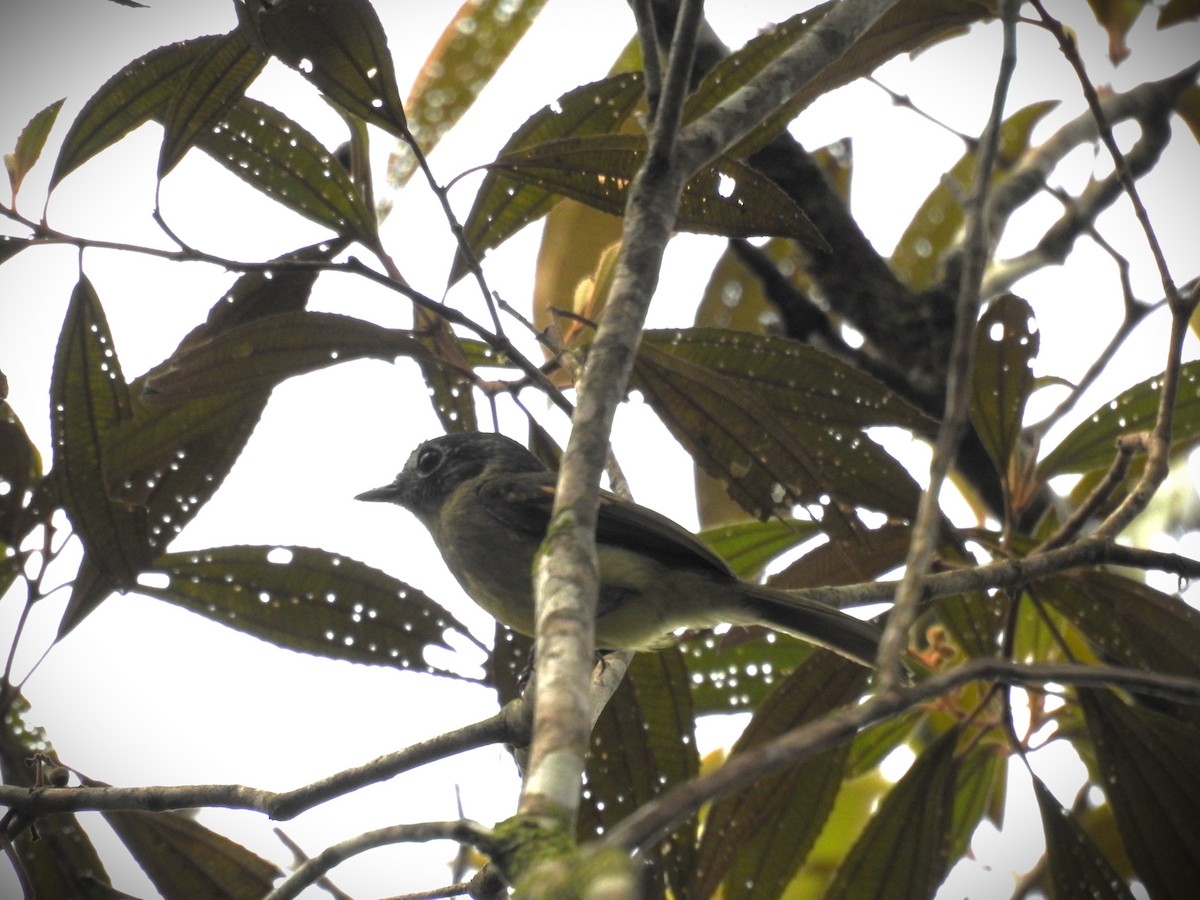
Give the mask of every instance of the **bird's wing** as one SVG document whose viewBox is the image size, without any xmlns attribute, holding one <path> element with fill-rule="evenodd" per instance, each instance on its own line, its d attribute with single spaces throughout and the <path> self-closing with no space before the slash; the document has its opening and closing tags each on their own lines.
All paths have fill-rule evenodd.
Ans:
<svg viewBox="0 0 1200 900">
<path fill-rule="evenodd" d="M 672 567 L 683 567 L 708 571 L 731 578 L 733 573 L 723 559 L 692 533 L 665 516 L 601 490 L 597 529 L 597 543 L 619 547 L 644 554 Z M 479 489 L 478 499 L 492 516 L 512 527 L 542 538 L 548 526 L 555 490 L 555 475 L 548 473 L 500 474 L 488 479 Z"/>
</svg>

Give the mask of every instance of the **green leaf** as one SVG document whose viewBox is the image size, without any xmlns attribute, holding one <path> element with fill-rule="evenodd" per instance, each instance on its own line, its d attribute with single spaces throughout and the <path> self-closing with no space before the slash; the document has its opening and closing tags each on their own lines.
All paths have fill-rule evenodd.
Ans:
<svg viewBox="0 0 1200 900">
<path fill-rule="evenodd" d="M 265 392 L 287 378 L 343 362 L 366 358 L 392 360 L 401 355 L 424 355 L 425 349 L 407 330 L 391 329 L 354 317 L 330 313 L 295 311 L 269 316 L 229 329 L 207 340 L 189 344 L 148 377 L 145 384 L 146 399 L 156 402 L 178 403 L 203 397 L 227 396 L 245 391 Z"/>
<path fill-rule="evenodd" d="M 818 535 L 820 531 L 813 523 L 790 519 L 773 518 L 763 522 L 751 521 L 711 529 L 699 534 L 700 538 L 719 554 L 741 578 L 751 580 L 759 576 L 767 563 L 801 543 Z"/>
<path fill-rule="evenodd" d="M 131 62 L 109 79 L 87 102 L 76 118 L 64 139 L 50 181 L 51 189 L 78 166 L 151 118 L 163 117 L 196 60 L 226 39 L 225 35 L 201 37 L 160 47 Z"/>
<path fill-rule="evenodd" d="M 366 208 L 356 187 L 346 171 L 320 142 L 301 126 L 270 106 L 243 96 L 226 113 L 218 126 L 196 135 L 196 145 L 229 170 L 268 196 L 292 210 L 342 235 L 351 236 L 372 248 L 378 245 L 377 224 L 374 212 Z"/>
<path fill-rule="evenodd" d="M 158 175 L 160 179 L 170 172 L 203 133 L 211 131 L 233 104 L 242 97 L 247 86 L 255 79 L 266 63 L 266 57 L 258 47 L 251 44 L 244 29 L 236 29 L 204 47 L 186 76 L 181 82 L 165 115 L 161 117 L 165 131 L 158 164 Z"/>
<path fill-rule="evenodd" d="M 898 524 L 886 524 L 876 529 L 864 530 L 848 540 L 830 540 L 813 549 L 767 580 L 774 587 L 787 590 L 870 581 L 903 564 L 911 541 L 911 526 Z"/>
<path fill-rule="evenodd" d="M 1 264 L 14 256 L 22 250 L 34 244 L 35 240 L 9 235 L 0 235 L 0 264 Z"/>
<path fill-rule="evenodd" d="M 0 543 L 16 547 L 33 526 L 33 521 L 26 522 L 24 514 L 26 493 L 32 489 L 42 477 L 42 461 L 39 451 L 29 438 L 22 423 L 6 400 L 0 400 Z"/>
<path fill-rule="evenodd" d="M 1040 779 L 1034 776 L 1033 785 L 1046 839 L 1048 870 L 1056 897 L 1085 897 L 1091 900 L 1132 900 L 1133 896 L 1109 862 L 1075 819 L 1058 802 Z"/>
<path fill-rule="evenodd" d="M 772 181 L 749 166 L 730 157 L 723 157 L 699 170 L 684 187 L 675 224 L 679 230 L 730 237 L 771 236 L 789 237 L 828 250 L 824 239 L 793 200 Z M 646 154 L 646 138 L 634 135 L 609 134 L 552 140 L 499 156 L 488 168 L 501 171 L 518 181 L 577 200 L 612 215 L 623 215 L 629 184 L 644 162 Z"/>
<path fill-rule="evenodd" d="M 848 900 L 866 897 L 930 897 L 946 875 L 953 832 L 955 787 L 959 766 L 955 753 L 958 731 L 950 730 L 928 747 L 887 795 L 850 851 L 825 895 L 826 900 Z"/>
<path fill-rule="evenodd" d="M 1162 375 L 1151 378 L 1129 389 L 1097 409 L 1042 460 L 1037 472 L 1043 480 L 1065 473 L 1082 473 L 1107 470 L 1116 455 L 1116 441 L 1119 436 L 1151 429 L 1156 419 L 1162 380 Z M 1191 361 L 1180 366 L 1180 382 L 1174 414 L 1173 448 L 1178 451 L 1194 445 L 1200 437 L 1200 361 Z"/>
<path fill-rule="evenodd" d="M 450 647 L 445 636 L 450 630 L 477 644 L 465 627 L 425 594 L 363 563 L 322 550 L 300 547 L 231 546 L 192 552 L 165 554 L 153 563 L 153 571 L 167 577 L 165 587 L 156 579 L 144 578 L 138 590 L 284 648 L 332 658 L 446 675 L 454 674 L 425 662 L 422 651 L 429 646 Z"/>
<path fill-rule="evenodd" d="M 734 713 L 758 708 L 778 683 L 819 650 L 812 645 L 786 635 L 773 633 L 747 641 L 745 629 L 736 629 L 727 636 L 718 637 L 707 632 L 697 635 L 686 635 L 679 643 L 693 677 L 692 694 L 697 715 Z"/>
<path fill-rule="evenodd" d="M 553 104 L 544 107 L 524 122 L 512 135 L 498 154 L 500 158 L 555 139 L 613 133 L 626 120 L 642 96 L 643 80 L 640 72 L 621 74 L 582 86 L 563 95 Z M 532 222 L 545 215 L 560 198 L 553 191 L 517 181 L 501 169 L 489 168 L 463 226 L 464 238 L 477 259 Z M 460 249 L 452 265 L 449 283 L 453 284 L 470 269 Z"/>
<path fill-rule="evenodd" d="M 249 7 L 250 22 L 267 50 L 289 66 L 297 70 L 332 101 L 350 113 L 379 126 L 402 140 L 407 134 L 407 125 L 385 32 L 374 8 L 367 0 L 306 0 L 302 2 L 254 4 Z"/>
<path fill-rule="evenodd" d="M 1005 485 L 1009 485 L 1012 458 L 1017 449 L 1025 406 L 1033 387 L 1032 363 L 1039 350 L 1039 338 L 1032 309 L 1026 301 L 1012 294 L 1005 294 L 990 305 L 976 326 L 974 344 L 974 366 L 970 407 L 971 421 Z"/>
<path fill-rule="evenodd" d="M 282 870 L 226 837 L 206 828 L 184 814 L 173 812 L 142 812 L 125 811 L 101 813 L 164 898 L 200 897 L 225 898 L 229 900 L 256 900 L 266 895 L 284 874 Z"/>
<path fill-rule="evenodd" d="M 888 424 L 924 430 L 930 426 L 926 418 L 877 381 L 819 352 L 784 339 L 707 329 L 683 331 L 647 331 L 643 337 L 631 381 L 701 468 L 714 477 L 724 479 L 729 495 L 751 514 L 763 518 L 777 511 L 833 498 L 821 507 L 822 525 L 847 536 L 840 503 L 878 509 L 900 518 L 913 515 L 920 491 L 905 470 L 864 434 L 865 427 Z"/>
<path fill-rule="evenodd" d="M 913 217 L 892 253 L 890 264 L 897 277 L 914 291 L 932 287 L 936 281 L 943 256 L 953 245 L 959 234 L 963 220 L 963 211 L 958 198 L 971 193 L 978 162 L 976 151 L 971 149 L 943 176 Z M 1037 123 L 1057 105 L 1057 101 L 1043 101 L 1023 108 L 1005 120 L 1001 127 L 998 164 L 992 177 L 993 184 L 999 184 L 1028 148 L 1032 132 Z"/>
<path fill-rule="evenodd" d="M 40 898 L 78 898 L 82 900 L 112 900 L 114 894 L 102 860 L 76 816 L 67 813 L 40 817 L 36 822 L 18 817 L 5 821 L 13 846 L 8 850 L 13 864 L 19 863 L 31 890 L 29 896 Z M 5 785 L 34 787 L 36 770 L 25 762 L 40 753 L 56 761 L 57 755 L 44 729 L 30 722 L 30 705 L 15 686 L 0 681 L 0 687 L 9 699 L 0 730 L 0 777 Z M 36 824 L 36 838 L 27 825 Z"/>
<path fill-rule="evenodd" d="M 131 419 L 131 402 L 100 301 L 89 281 L 82 275 L 72 294 L 55 355 L 51 385 L 51 433 L 54 452 L 54 473 L 60 501 L 89 557 L 121 590 L 131 587 L 150 556 L 144 511 L 111 501 L 106 490 L 104 449 L 109 437 L 121 423 Z"/>
<path fill-rule="evenodd" d="M 777 898 L 798 869 L 817 837 L 836 798 L 849 750 L 849 741 L 801 760 L 780 774 L 765 777 L 748 788 L 715 802 L 707 817 L 698 856 L 699 862 L 689 895 L 708 898 L 723 881 L 725 898 Z M 767 697 L 732 750 L 732 757 L 744 753 L 858 698 L 865 685 L 867 672 L 830 652 L 815 653 Z"/>
<path fill-rule="evenodd" d="M 405 103 L 409 130 L 426 156 L 469 109 L 534 21 L 545 4 L 545 0 L 468 0 L 456 11 L 422 66 Z M 388 179 L 394 191 L 403 186 L 416 168 L 415 158 L 409 146 L 401 143 L 388 161 Z"/>
<path fill-rule="evenodd" d="M 1188 21 L 1200 18 L 1200 0 L 1169 0 L 1160 8 L 1156 28 L 1160 30 Z"/>
<path fill-rule="evenodd" d="M 668 789 L 696 775 L 700 767 L 695 741 L 689 675 L 681 653 L 674 647 L 662 652 L 636 655 L 626 678 L 603 712 L 593 732 L 586 776 L 586 789 L 577 826 L 580 841 L 592 838 Z M 695 845 L 695 820 L 688 820 L 652 852 L 672 887 L 677 889 L 692 868 Z"/>
<path fill-rule="evenodd" d="M 1196 884 L 1200 884 L 1200 736 L 1200 730 L 1142 706 L 1128 705 L 1106 690 L 1079 689 L 1079 697 L 1093 743 L 1104 790 L 1114 810 L 1119 830 L 1137 875 L 1155 900 L 1194 897 Z"/>
<path fill-rule="evenodd" d="M 65 98 L 53 102 L 33 116 L 19 135 L 14 151 L 3 156 L 10 182 L 14 202 L 24 178 L 39 158 Z"/>
</svg>

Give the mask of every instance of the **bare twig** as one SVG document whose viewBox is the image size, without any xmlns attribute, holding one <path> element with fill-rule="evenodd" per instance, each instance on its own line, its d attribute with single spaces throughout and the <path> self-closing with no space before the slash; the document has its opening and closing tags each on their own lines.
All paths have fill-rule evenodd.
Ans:
<svg viewBox="0 0 1200 900">
<path fill-rule="evenodd" d="M 908 644 L 908 631 L 918 611 L 922 581 L 938 545 L 941 518 L 940 491 L 957 454 L 957 449 L 968 420 L 972 339 L 978 315 L 981 282 L 990 248 L 987 211 L 988 188 L 997 158 L 1005 99 L 1016 64 L 1015 25 L 1018 3 L 1008 0 L 1003 8 L 1004 33 L 1003 50 L 989 120 L 981 140 L 973 193 L 964 209 L 966 221 L 964 245 L 951 354 L 947 367 L 945 407 L 931 460 L 929 482 L 920 499 L 904 574 L 880 644 L 878 656 L 880 689 L 886 691 L 899 685 L 903 677 L 902 656 Z"/>
</svg>

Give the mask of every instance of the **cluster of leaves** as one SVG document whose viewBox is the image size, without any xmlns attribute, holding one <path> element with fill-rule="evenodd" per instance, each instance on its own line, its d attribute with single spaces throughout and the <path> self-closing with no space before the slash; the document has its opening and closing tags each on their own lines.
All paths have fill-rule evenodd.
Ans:
<svg viewBox="0 0 1200 900">
<path fill-rule="evenodd" d="M 432 599 L 387 574 L 316 548 L 232 546 L 175 554 L 170 543 L 221 486 L 280 381 L 349 359 L 412 357 L 420 362 L 446 427 L 474 427 L 476 394 L 461 389 L 472 366 L 533 368 L 506 339 L 389 279 L 417 304 L 412 332 L 305 308 L 315 281 L 355 242 L 393 273 L 379 231 L 364 143 L 368 124 L 405 142 L 413 166 L 473 100 L 456 62 L 492 47 L 482 77 L 495 70 L 541 4 L 527 3 L 495 42 L 453 22 L 405 109 L 382 27 L 367 0 L 240 5 L 236 29 L 159 48 L 123 67 L 88 100 L 63 139 L 49 187 L 148 120 L 161 124 L 160 179 L 194 147 L 287 208 L 330 229 L 330 239 L 250 267 L 165 361 L 128 382 L 96 289 L 81 273 L 63 321 L 51 382 L 53 465 L 48 473 L 15 413 L 0 397 L 0 593 L 27 577 L 28 546 L 62 509 L 85 551 L 59 631 L 63 636 L 116 590 L 146 593 L 293 650 L 458 677 L 425 661 L 424 650 L 468 631 Z M 694 328 L 644 334 L 631 381 L 740 519 L 705 535 L 746 578 L 817 534 L 829 539 L 776 577 L 787 588 L 875 579 L 902 563 L 920 492 L 910 474 L 867 434 L 884 425 L 929 437 L 937 422 L 910 397 L 848 363 L 767 330 L 776 307 L 733 249 L 717 263 Z M 879 726 L 714 805 L 656 850 L 658 883 L 681 897 L 779 897 L 790 883 L 834 897 L 932 894 L 985 816 L 998 822 L 1008 761 L 1026 748 L 1010 728 L 1003 694 L 975 685 Z M 718 645 L 701 634 L 672 649 L 640 657 L 596 726 L 579 833 L 584 840 L 701 770 L 693 736 L 696 716 L 745 708 L 756 711 L 734 755 L 857 699 L 867 688 L 867 672 L 787 639 Z M 1200 716 L 1194 708 L 1158 709 L 1103 690 L 1077 690 L 1061 708 L 1037 702 L 1033 730 L 1050 721 L 1081 753 L 1107 801 L 1084 822 L 1037 785 L 1048 845 L 1048 884 L 1063 897 L 1082 884 L 1098 896 L 1129 896 L 1122 883 L 1138 877 L 1158 896 L 1177 896 L 1200 880 L 1194 815 L 1200 808 Z M 484 254 L 547 213 L 546 244 L 570 224 L 578 254 L 545 254 L 532 319 L 547 323 L 565 284 L 581 317 L 600 316 L 627 186 L 647 153 L 637 122 L 644 82 L 634 59 L 609 77 L 573 90 L 526 120 L 487 168 L 448 281 L 476 272 Z M 941 599 L 925 611 L 918 651 L 930 671 L 995 654 L 1020 660 L 1103 662 L 1200 679 L 1200 615 L 1122 572 L 1099 570 L 1052 575 L 1007 596 L 986 592 Z M 972 423 L 1005 493 L 1004 531 L 946 532 L 940 552 L 949 563 L 967 563 L 966 539 L 998 556 L 1027 554 L 1060 525 L 1051 510 L 1015 531 L 1032 499 L 1059 475 L 1082 475 L 1077 502 L 1109 467 L 1116 438 L 1154 424 L 1159 382 L 1151 379 L 1105 404 L 1038 461 L 1022 428 L 1038 344 L 1033 309 L 1011 294 L 990 304 L 976 330 Z M 745 161 L 815 97 L 988 15 L 969 0 L 910 1 L 885 16 L 860 45 L 723 157 L 697 173 L 684 191 L 677 227 L 727 237 L 770 236 L 763 250 L 798 291 L 812 283 L 805 263 L 824 238 L 786 191 Z M 117 813 L 108 818 L 166 896 L 190 896 L 201 870 L 224 896 L 261 896 L 276 873 L 273 867 L 179 815 Z M 295 121 L 244 93 L 271 56 L 297 69 L 346 118 L 352 138 L 349 167 Z M 912 291 L 933 286 L 964 215 L 953 190 L 939 185 L 915 216 L 889 263 Z M 102 864 L 75 819 L 63 816 L 39 830 L 49 841 L 20 843 L 27 876 L 44 896 L 74 894 L 81 876 L 106 884 Z M 695 121 L 794 44 L 829 9 L 829 3 L 764 32 L 710 71 L 687 100 L 683 121 Z M 24 724 L 23 700 L 6 685 L 3 780 L 33 785 L 21 756 L 51 752 L 46 736 Z M 36 115 L 6 158 L 14 199 L 53 126 L 61 101 Z M 1200 441 L 1200 364 L 1184 365 L 1174 432 L 1179 453 Z M 1026 150 L 1045 104 L 1016 112 L 1006 122 L 997 184 Z M 520 641 L 497 640 L 487 679 L 506 698 L 515 694 Z M 902 745 L 918 760 L 894 786 L 878 776 L 878 762 Z M 59 236 L 42 224 L 0 245 L 0 260 Z M 832 148 L 821 156 L 846 195 L 849 170 Z M 586 352 L 590 329 L 563 330 L 565 349 Z M 978 160 L 969 151 L 948 176 L 967 185 Z M 458 14 L 496 23 L 486 1 Z M 479 343 L 449 329 L 466 324 Z M 885 523 L 868 529 L 864 509 Z"/>
</svg>

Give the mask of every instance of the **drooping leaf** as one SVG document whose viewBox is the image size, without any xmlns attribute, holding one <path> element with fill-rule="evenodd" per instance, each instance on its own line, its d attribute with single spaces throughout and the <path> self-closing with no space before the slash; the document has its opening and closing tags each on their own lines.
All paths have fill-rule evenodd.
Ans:
<svg viewBox="0 0 1200 900">
<path fill-rule="evenodd" d="M 4 160 L 14 200 L 26 175 L 40 157 L 43 148 L 65 98 L 52 102 L 33 116 L 22 131 L 12 152 L 4 155 Z"/>
<path fill-rule="evenodd" d="M 1091 8 L 1097 22 L 1103 27 L 1109 38 L 1108 53 L 1110 61 L 1115 65 L 1129 57 L 1130 51 L 1126 43 L 1126 36 L 1146 4 L 1145 0 L 1088 0 L 1088 4 Z"/>
<path fill-rule="evenodd" d="M 523 36 L 545 4 L 545 0 L 467 0 L 454 14 L 426 59 L 409 93 L 405 106 L 410 132 L 425 154 L 429 153 L 470 107 Z M 405 184 L 415 169 L 415 159 L 407 143 L 400 143 L 388 161 L 388 180 L 396 191 Z"/>
<path fill-rule="evenodd" d="M 1117 438 L 1123 435 L 1151 429 L 1156 418 L 1162 381 L 1160 376 L 1154 376 L 1122 393 L 1094 411 L 1044 458 L 1038 466 L 1038 475 L 1044 480 L 1064 473 L 1083 473 L 1107 469 L 1114 459 Z M 1173 448 L 1180 451 L 1200 441 L 1200 361 L 1191 361 L 1180 366 L 1180 382 L 1173 422 Z"/>
<path fill-rule="evenodd" d="M 699 170 L 684 187 L 675 224 L 681 230 L 732 237 L 783 236 L 828 249 L 821 235 L 791 198 L 770 180 L 746 164 L 724 156 Z M 555 139 L 499 156 L 488 168 L 501 171 L 512 179 L 583 202 L 604 212 L 623 216 L 629 186 L 646 156 L 646 138 L 633 135 L 609 134 Z"/>
<path fill-rule="evenodd" d="M 148 812 L 120 811 L 101 814 L 164 898 L 201 897 L 228 898 L 232 900 L 257 900 L 267 894 L 284 873 L 274 864 L 263 859 L 236 842 L 201 825 L 193 819 L 176 812 Z"/>
<path fill-rule="evenodd" d="M 1085 897 L 1091 900 L 1132 900 L 1132 895 L 1105 857 L 1072 815 L 1062 807 L 1040 779 L 1034 776 L 1033 785 L 1046 839 L 1048 863 L 1047 867 L 1056 897 Z"/>
<path fill-rule="evenodd" d="M 586 775 L 586 789 L 577 827 L 580 840 L 591 839 L 664 791 L 697 773 L 699 765 L 693 729 L 694 722 L 688 673 L 681 652 L 670 647 L 662 653 L 636 655 L 629 672 L 594 728 Z M 673 887 L 678 887 L 684 874 L 690 871 L 695 845 L 695 821 L 686 823 L 656 849 L 655 854 Z"/>
<path fill-rule="evenodd" d="M 421 592 L 365 564 L 323 550 L 299 547 L 234 546 L 162 555 L 152 569 L 167 581 L 144 579 L 138 591 L 165 600 L 220 623 L 285 648 L 333 658 L 439 674 L 452 674 L 423 660 L 426 646 L 450 647 L 444 635 L 450 630 L 474 642 L 468 630 L 443 608 Z"/>
<path fill-rule="evenodd" d="M 450 327 L 446 320 L 424 307 L 414 305 L 414 332 L 420 335 L 418 339 L 428 352 L 417 356 L 417 361 L 428 388 L 432 406 L 446 432 L 471 431 L 478 430 L 474 398 L 472 373 L 463 342 Z"/>
<path fill-rule="evenodd" d="M 298 71 L 331 100 L 350 113 L 379 126 L 398 137 L 406 136 L 407 125 L 385 32 L 374 8 L 367 0 L 307 0 L 303 2 L 255 4 L 249 8 L 249 19 L 266 49 L 286 64 Z"/>
<path fill-rule="evenodd" d="M 931 897 L 946 874 L 953 831 L 955 786 L 960 765 L 955 753 L 958 731 L 950 730 L 928 747 L 887 795 L 852 848 L 825 895 L 828 900 L 847 900 L 865 897 Z"/>
<path fill-rule="evenodd" d="M 251 43 L 244 29 L 239 28 L 224 35 L 203 48 L 176 92 L 165 115 L 161 116 L 165 131 L 158 164 L 158 178 L 162 178 L 171 171 L 201 134 L 211 130 L 222 118 L 232 105 L 242 97 L 247 86 L 255 79 L 266 63 L 266 58 L 260 48 Z"/>
<path fill-rule="evenodd" d="M 954 793 L 953 819 L 950 830 L 949 865 L 953 866 L 969 849 L 971 839 L 989 809 L 995 807 L 997 798 L 1002 809 L 1003 805 L 1009 755 L 998 743 L 985 737 L 968 751 L 959 764 Z"/>
<path fill-rule="evenodd" d="M 978 163 L 976 151 L 972 149 L 967 151 L 939 182 L 916 212 L 892 253 L 889 263 L 898 278 L 914 291 L 934 286 L 945 251 L 949 250 L 960 233 L 964 213 L 959 199 L 971 191 Z M 993 176 L 993 183 L 999 183 L 1028 148 L 1032 132 L 1037 123 L 1057 105 L 1057 101 L 1044 101 L 1026 106 L 1006 119 L 1001 128 L 996 168 Z"/>
<path fill-rule="evenodd" d="M 498 159 L 556 139 L 613 133 L 627 119 L 642 95 L 642 77 L 640 73 L 625 73 L 584 85 L 567 93 L 529 118 L 511 136 L 499 153 Z M 560 198 L 551 190 L 515 180 L 502 169 L 489 168 L 463 226 L 464 237 L 477 260 L 528 224 L 545 215 Z M 468 262 L 460 250 L 456 255 L 449 279 L 451 285 L 469 271 Z"/>
<path fill-rule="evenodd" d="M 102 860 L 76 816 L 68 814 L 41 817 L 36 822 L 36 838 L 27 826 L 35 823 L 18 817 L 6 823 L 12 842 L 12 849 L 32 890 L 31 896 L 41 898 L 72 897 L 81 900 L 112 900 L 113 890 Z M 30 723 L 30 705 L 13 685 L 0 681 L 0 687 L 9 699 L 0 730 L 0 776 L 4 784 L 34 788 L 38 770 L 26 762 L 40 753 L 53 762 L 58 757 L 44 729 Z"/>
<path fill-rule="evenodd" d="M 1004 483 L 1010 488 L 1011 461 L 1019 440 L 1025 405 L 1033 387 L 1032 363 L 1038 353 L 1039 339 L 1032 309 L 1026 301 L 1012 294 L 1006 294 L 989 305 L 976 327 L 974 345 L 974 368 L 971 388 L 970 417 L 975 429 Z"/>
<path fill-rule="evenodd" d="M 683 331 L 648 331 L 643 337 L 630 385 L 641 392 L 697 463 L 713 477 L 724 478 L 728 492 L 746 511 L 763 518 L 777 511 L 833 498 L 822 506 L 823 526 L 840 530 L 838 504 L 861 505 L 902 518 L 912 515 L 920 491 L 905 470 L 864 434 L 864 427 L 889 424 L 923 430 L 930 426 L 924 416 L 868 376 L 810 348 L 786 340 L 707 329 Z"/>
<path fill-rule="evenodd" d="M 709 812 L 698 854 L 698 865 L 689 895 L 708 897 L 723 881 L 725 898 L 758 898 L 779 897 L 816 839 L 836 798 L 849 748 L 847 742 L 801 760 L 783 772 L 763 778 L 750 787 L 717 801 Z M 734 747 L 731 756 L 743 753 L 857 698 L 866 683 L 866 671 L 829 652 L 816 652 L 766 698 Z"/>
<path fill-rule="evenodd" d="M 0 543 L 16 547 L 25 536 L 25 527 L 21 522 L 26 495 L 42 476 L 42 461 L 39 451 L 29 438 L 22 423 L 6 400 L 0 400 Z"/>
<path fill-rule="evenodd" d="M 1168 0 L 1159 10 L 1159 16 L 1155 27 L 1160 30 L 1188 21 L 1200 18 L 1200 3 L 1195 0 Z"/>
<path fill-rule="evenodd" d="M 385 328 L 368 321 L 334 313 L 295 311 L 265 317 L 225 331 L 206 341 L 193 343 L 179 352 L 147 378 L 144 389 L 148 400 L 173 404 L 203 397 L 228 396 L 246 391 L 265 392 L 287 378 L 338 363 L 365 358 L 392 360 L 401 355 L 423 355 L 426 349 L 406 330 Z"/>
<path fill-rule="evenodd" d="M 157 48 L 130 63 L 110 78 L 87 102 L 76 118 L 63 141 L 50 182 L 51 189 L 78 166 L 148 120 L 163 116 L 196 60 L 226 39 L 225 34 L 195 38 Z"/>
<path fill-rule="evenodd" d="M 350 236 L 374 248 L 378 241 L 375 214 L 366 207 L 349 174 L 320 142 L 301 126 L 268 105 L 243 96 L 226 111 L 219 125 L 195 135 L 196 145 L 218 162 L 263 193 L 298 213 L 342 235 Z"/>
<path fill-rule="evenodd" d="M 1112 806 L 1124 844 L 1138 876 L 1153 898 L 1190 898 L 1200 880 L 1200 748 L 1200 729 L 1139 705 L 1129 705 L 1105 690 L 1079 689 L 1078 694 L 1093 743 L 1104 790 Z"/>
<path fill-rule="evenodd" d="M 14 256 L 22 250 L 34 244 L 34 240 L 10 235 L 0 236 L 0 265 Z"/>
<path fill-rule="evenodd" d="M 131 401 L 101 303 L 90 282 L 82 275 L 72 294 L 56 350 L 51 381 L 51 433 L 54 452 L 54 471 L 59 499 L 89 557 L 120 589 L 131 587 L 150 556 L 144 511 L 112 501 L 106 490 L 104 451 L 109 438 L 119 425 L 131 419 Z"/>
</svg>

